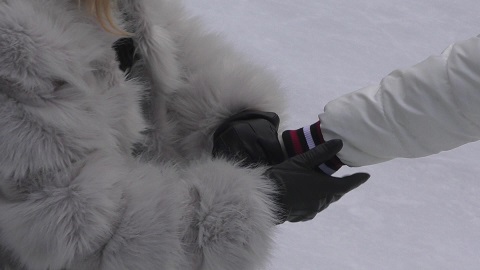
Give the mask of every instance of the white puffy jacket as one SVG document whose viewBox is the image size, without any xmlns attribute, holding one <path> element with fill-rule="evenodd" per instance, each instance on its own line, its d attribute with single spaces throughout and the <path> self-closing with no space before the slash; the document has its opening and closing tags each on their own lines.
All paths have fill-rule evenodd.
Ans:
<svg viewBox="0 0 480 270">
<path fill-rule="evenodd" d="M 410 68 L 396 70 L 384 78 L 379 85 L 367 87 L 341 97 L 328 103 L 323 113 L 319 115 L 323 135 L 325 139 L 342 138 L 345 146 L 338 155 L 342 162 L 350 166 L 361 166 L 383 162 L 398 157 L 412 158 L 426 156 L 457 147 L 480 139 L 480 37 L 473 38 L 450 45 L 440 56 L 433 56 Z"/>
</svg>

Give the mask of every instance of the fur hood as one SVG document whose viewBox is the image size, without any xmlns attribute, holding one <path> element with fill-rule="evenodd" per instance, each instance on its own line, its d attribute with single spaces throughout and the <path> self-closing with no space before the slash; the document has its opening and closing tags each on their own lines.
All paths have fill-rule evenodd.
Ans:
<svg viewBox="0 0 480 270">
<path fill-rule="evenodd" d="M 263 176 L 263 168 L 246 169 L 226 161 L 211 158 L 211 137 L 217 126 L 234 113 L 247 109 L 279 112 L 282 106 L 277 82 L 261 68 L 243 59 L 216 35 L 205 32 L 197 19 L 188 17 L 177 0 L 121 0 L 116 15 L 120 25 L 132 33 L 141 60 L 133 67 L 128 81 L 118 67 L 112 45 L 119 37 L 102 30 L 90 16 L 78 8 L 76 1 L 32 0 L 0 0 L 0 153 L 0 269 L 234 269 L 254 269 L 262 266 L 267 258 L 274 221 L 271 182 Z M 131 155 L 132 147 L 139 144 L 144 146 L 143 154 L 136 158 Z"/>
</svg>

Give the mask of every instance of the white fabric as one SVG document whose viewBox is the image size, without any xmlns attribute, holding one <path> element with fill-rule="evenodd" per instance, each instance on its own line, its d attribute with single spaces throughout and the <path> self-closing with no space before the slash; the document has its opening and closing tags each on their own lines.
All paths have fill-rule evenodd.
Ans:
<svg viewBox="0 0 480 270">
<path fill-rule="evenodd" d="M 366 87 L 327 103 L 323 113 L 319 115 L 323 135 L 326 140 L 340 137 L 344 142 L 344 147 L 338 156 L 348 166 L 361 166 L 383 162 L 398 157 L 413 158 L 426 156 L 455 148 L 464 144 L 479 140 L 480 134 L 480 37 L 474 37 L 468 40 L 456 43 L 450 46 L 439 56 L 433 56 L 410 68 L 396 70 L 387 76 L 377 85 Z"/>
<path fill-rule="evenodd" d="M 310 150 L 316 146 L 314 141 L 313 140 L 310 130 L 310 126 L 305 126 L 307 127 L 303 127 L 303 131 L 307 144 Z"/>
</svg>

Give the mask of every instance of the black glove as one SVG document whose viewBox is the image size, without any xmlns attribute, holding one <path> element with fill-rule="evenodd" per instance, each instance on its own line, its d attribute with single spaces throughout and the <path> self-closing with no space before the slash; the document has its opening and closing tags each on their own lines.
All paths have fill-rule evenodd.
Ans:
<svg viewBox="0 0 480 270">
<path fill-rule="evenodd" d="M 305 221 L 313 219 L 317 213 L 325 209 L 332 203 L 338 200 L 344 195 L 367 181 L 369 175 L 365 173 L 358 173 L 348 176 L 340 178 L 333 177 L 322 172 L 318 168 L 319 165 L 330 159 L 340 151 L 343 145 L 342 140 L 331 140 L 310 150 L 302 154 L 291 158 L 283 162 L 268 169 L 266 173 L 268 177 L 275 181 L 279 188 L 279 194 L 277 198 L 277 202 L 281 209 L 279 214 L 280 222 L 288 221 L 292 222 Z"/>
<path fill-rule="evenodd" d="M 278 139 L 278 135 L 279 117 L 275 113 L 250 110 L 243 111 L 229 118 L 218 128 L 214 134 L 213 143 L 214 141 L 213 155 L 218 156 L 220 155 L 228 158 L 242 161 L 244 165 L 260 164 L 271 165 L 278 164 L 285 160 L 285 157 Z"/>
</svg>

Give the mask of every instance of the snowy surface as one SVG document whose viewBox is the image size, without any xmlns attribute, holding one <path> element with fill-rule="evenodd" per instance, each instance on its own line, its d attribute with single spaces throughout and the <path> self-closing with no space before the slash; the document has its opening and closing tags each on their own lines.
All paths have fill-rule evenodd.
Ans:
<svg viewBox="0 0 480 270">
<path fill-rule="evenodd" d="M 241 0 L 234 1 L 217 0 L 187 0 L 186 4 L 193 13 L 204 17 L 209 28 L 224 33 L 227 39 L 248 57 L 272 70 L 283 84 L 288 101 L 289 119 L 283 119 L 286 128 L 297 128 L 317 120 L 316 116 L 329 100 L 373 83 L 378 83 L 381 78 L 397 68 L 413 65 L 432 54 L 438 54 L 452 42 L 480 34 L 480 3 L 476 0 Z M 313 221 L 300 224 L 286 224 L 279 226 L 274 253 L 268 270 L 303 269 L 363 269 L 368 270 L 423 269 L 480 269 L 480 143 L 473 143 L 454 150 L 426 158 L 411 160 L 399 160 L 357 169 L 343 168 L 338 174 L 349 174 L 355 171 L 367 171 L 373 176 L 365 185 L 348 195 L 319 215 Z"/>
</svg>

